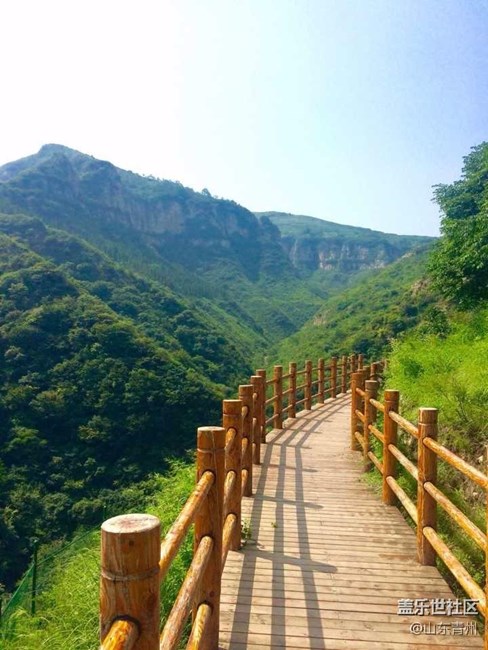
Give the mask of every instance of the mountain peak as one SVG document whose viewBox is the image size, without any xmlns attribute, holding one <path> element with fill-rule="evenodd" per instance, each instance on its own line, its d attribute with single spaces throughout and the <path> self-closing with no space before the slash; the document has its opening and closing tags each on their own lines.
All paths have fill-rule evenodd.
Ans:
<svg viewBox="0 0 488 650">
<path fill-rule="evenodd" d="M 71 154 L 76 154 L 82 156 L 87 156 L 84 154 L 67 146 L 55 143 L 49 143 L 42 146 L 39 151 L 37 155 L 43 156 L 50 155 L 58 153 Z"/>
</svg>

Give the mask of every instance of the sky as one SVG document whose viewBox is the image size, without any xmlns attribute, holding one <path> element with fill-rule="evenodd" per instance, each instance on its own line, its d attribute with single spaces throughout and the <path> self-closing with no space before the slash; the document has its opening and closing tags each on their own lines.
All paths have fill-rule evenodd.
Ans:
<svg viewBox="0 0 488 650">
<path fill-rule="evenodd" d="M 136 172 L 179 181 L 192 188 L 234 200 L 255 212 L 271 210 L 309 215 L 342 223 L 404 234 L 439 234 L 439 210 L 432 200 L 432 185 L 452 182 L 461 176 L 462 160 L 472 146 L 488 139 L 488 0 L 137 0 L 17 0 L 0 4 L 0 165 L 36 152 L 44 143 L 60 143 Z"/>
</svg>

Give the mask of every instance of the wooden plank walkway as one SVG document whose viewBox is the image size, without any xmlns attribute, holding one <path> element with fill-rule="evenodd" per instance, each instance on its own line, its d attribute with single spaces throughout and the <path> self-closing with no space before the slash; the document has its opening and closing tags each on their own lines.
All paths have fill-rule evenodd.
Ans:
<svg viewBox="0 0 488 650">
<path fill-rule="evenodd" d="M 417 565 L 415 534 L 395 507 L 387 506 L 361 478 L 361 462 L 358 454 L 349 450 L 350 400 L 344 396 L 319 409 L 315 409 L 287 422 L 284 430 L 271 432 L 262 450 L 263 462 L 261 468 L 254 468 L 255 497 L 243 500 L 243 520 L 249 520 L 252 528 L 251 540 L 240 553 L 230 551 L 223 575 L 220 648 L 233 650 L 275 648 L 291 649 L 368 650 L 474 649 L 483 647 L 480 637 L 467 634 L 474 625 L 470 618 L 459 616 L 402 616 L 397 613 L 399 599 L 455 599 L 436 568 Z M 412 623 L 426 626 L 425 633 L 415 634 L 409 629 Z"/>
</svg>

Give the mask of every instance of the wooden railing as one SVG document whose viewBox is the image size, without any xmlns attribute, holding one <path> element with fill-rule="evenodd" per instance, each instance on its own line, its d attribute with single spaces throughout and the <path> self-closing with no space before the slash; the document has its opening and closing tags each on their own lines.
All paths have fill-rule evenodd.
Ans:
<svg viewBox="0 0 488 650">
<path fill-rule="evenodd" d="M 416 525 L 418 561 L 424 565 L 435 565 L 437 557 L 441 559 L 470 599 L 476 601 L 478 610 L 485 619 L 485 649 L 488 649 L 488 628 L 487 613 L 488 591 L 488 552 L 487 535 L 456 506 L 439 488 L 437 478 L 437 463 L 439 459 L 451 466 L 486 493 L 488 523 L 488 476 L 439 443 L 437 439 L 438 410 L 434 408 L 419 408 L 418 423 L 414 424 L 399 414 L 400 393 L 396 390 L 385 390 L 383 402 L 377 401 L 378 385 L 376 378 L 368 379 L 368 374 L 362 371 L 352 373 L 351 390 L 351 448 L 362 452 L 365 469 L 369 469 L 373 464 L 382 476 L 382 495 L 385 504 L 394 505 L 399 501 Z M 438 504 L 474 543 L 484 552 L 487 577 L 484 588 L 478 584 L 437 532 L 437 508 Z M 398 482 L 397 475 L 399 463 L 417 483 L 417 496 L 415 504 Z M 417 466 L 398 448 L 398 436 L 399 430 L 407 434 L 417 447 Z M 378 458 L 371 448 L 371 435 L 379 441 L 383 458 Z M 376 422 L 378 412 L 383 413 L 383 430 L 379 429 Z"/>
<path fill-rule="evenodd" d="M 316 366 L 307 360 L 303 370 L 297 370 L 296 362 L 290 364 L 288 373 L 284 376 L 282 366 L 275 366 L 272 379 L 267 380 L 265 370 L 258 370 L 248 384 L 239 386 L 238 399 L 223 401 L 222 427 L 200 427 L 197 433 L 197 480 L 195 488 L 161 543 L 160 523 L 157 517 L 139 514 L 122 515 L 108 520 L 102 526 L 100 609 L 101 650 L 171 650 L 178 647 L 188 618 L 192 614 L 193 621 L 187 648 L 211 650 L 218 647 L 221 577 L 229 550 L 239 550 L 241 543 L 241 502 L 243 496 L 251 496 L 253 487 L 253 465 L 261 463 L 261 444 L 266 442 L 267 426 L 281 430 L 285 418 L 295 418 L 299 407 L 310 410 L 314 403 L 322 406 L 327 398 L 334 398 L 348 390 L 352 374 L 364 367 L 363 355 L 331 359 L 327 364 L 320 358 Z M 160 634 L 160 587 L 192 524 L 194 524 L 194 556 L 173 607 Z"/>
</svg>

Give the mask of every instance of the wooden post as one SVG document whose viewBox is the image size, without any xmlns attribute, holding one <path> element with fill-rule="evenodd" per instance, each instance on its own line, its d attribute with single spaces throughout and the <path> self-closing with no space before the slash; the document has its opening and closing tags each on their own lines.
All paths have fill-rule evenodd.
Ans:
<svg viewBox="0 0 488 650">
<path fill-rule="evenodd" d="M 370 366 L 370 379 L 375 380 L 379 379 L 378 378 L 379 371 L 378 366 L 379 364 L 376 362 L 372 362 Z"/>
<path fill-rule="evenodd" d="M 239 398 L 242 402 L 242 444 L 245 444 L 243 440 L 248 439 L 247 447 L 242 455 L 242 470 L 247 470 L 247 479 L 242 494 L 244 496 L 252 496 L 253 469 L 252 458 L 252 425 L 253 415 L 252 411 L 253 407 L 253 389 L 252 385 L 239 385 Z"/>
<path fill-rule="evenodd" d="M 159 580 L 160 538 L 160 523 L 158 517 L 142 514 L 128 514 L 111 518 L 103 523 L 101 529 L 100 624 L 100 636 L 102 643 L 116 619 L 136 620 L 140 635 L 132 648 L 136 650 L 159 650 L 160 589 Z"/>
<path fill-rule="evenodd" d="M 296 362 L 290 362 L 289 367 L 289 375 L 290 373 L 289 382 L 289 405 L 288 416 L 291 418 L 296 418 L 296 386 L 297 378 L 296 374 L 297 370 L 297 366 Z"/>
<path fill-rule="evenodd" d="M 33 555 L 32 572 L 31 595 L 31 616 L 34 616 L 36 612 L 37 585 L 38 559 L 38 551 L 39 543 L 38 539 L 35 539 L 33 545 Z"/>
<path fill-rule="evenodd" d="M 363 390 L 365 385 L 366 380 L 369 380 L 369 371 L 367 368 L 363 368 L 361 371 L 357 371 L 362 373 L 363 381 Z"/>
<path fill-rule="evenodd" d="M 378 383 L 373 380 L 365 380 L 365 386 L 364 413 L 365 420 L 363 424 L 363 431 L 364 445 L 363 449 L 364 465 L 364 471 L 370 470 L 371 462 L 368 456 L 368 452 L 370 451 L 370 435 L 369 426 L 374 423 L 376 411 L 370 402 L 371 398 L 376 399 L 378 390 Z"/>
<path fill-rule="evenodd" d="M 488 617 L 485 611 L 485 619 L 484 642 L 484 650 L 488 650 L 488 626 L 487 621 Z M 485 575 L 488 576 L 488 542 L 485 548 Z M 486 522 L 488 522 L 488 488 L 485 490 L 486 494 Z M 488 603 L 488 577 L 485 581 L 485 593 L 486 603 Z M 488 476 L 488 444 L 485 449 L 486 451 L 486 461 L 485 465 L 486 469 L 486 473 Z"/>
<path fill-rule="evenodd" d="M 418 516 L 417 539 L 418 560 L 421 564 L 434 566 L 436 561 L 436 552 L 423 534 L 424 527 L 430 527 L 436 530 L 437 524 L 437 513 L 436 500 L 424 489 L 424 484 L 428 482 L 436 484 L 437 457 L 435 453 L 424 445 L 423 440 L 427 437 L 437 439 L 437 423 L 438 411 L 434 408 L 419 408 L 418 429 L 419 433 L 418 444 L 418 487 L 417 506 Z"/>
<path fill-rule="evenodd" d="M 337 394 L 337 357 L 332 357 L 330 367 L 331 385 L 330 398 L 336 398 Z"/>
<path fill-rule="evenodd" d="M 357 365 L 357 357 L 355 353 L 352 353 L 350 357 L 350 373 L 352 378 L 352 373 L 356 372 L 358 370 Z"/>
<path fill-rule="evenodd" d="M 323 358 L 318 358 L 318 381 L 317 400 L 319 404 L 324 404 L 325 382 L 325 366 Z"/>
<path fill-rule="evenodd" d="M 202 539 L 207 536 L 211 537 L 213 541 L 212 551 L 201 581 L 201 587 L 194 602 L 197 604 L 205 602 L 211 607 L 211 617 L 201 646 L 202 650 L 213 650 L 218 647 L 219 639 L 220 604 L 222 561 L 223 498 L 225 475 L 225 448 L 226 430 L 221 427 L 200 427 L 198 431 L 197 446 L 197 482 L 206 471 L 211 471 L 215 478 L 207 496 L 195 518 L 194 533 L 194 548 L 197 549 Z"/>
<path fill-rule="evenodd" d="M 347 356 L 343 354 L 341 362 L 341 393 L 345 394 L 347 391 Z"/>
<path fill-rule="evenodd" d="M 364 362 L 364 354 L 362 353 L 360 353 L 357 358 L 357 370 L 361 370 L 363 368 Z"/>
<path fill-rule="evenodd" d="M 253 463 L 257 465 L 261 464 L 261 435 L 262 428 L 261 417 L 262 411 L 261 402 L 263 398 L 262 395 L 262 378 L 258 375 L 253 375 L 250 380 L 253 387 L 253 397 L 254 401 L 253 410 L 254 422 L 253 447 Z"/>
<path fill-rule="evenodd" d="M 262 444 L 266 443 L 266 404 L 265 404 L 267 397 L 266 372 L 265 368 L 256 370 L 256 375 L 261 377 L 262 381 L 262 395 L 261 412 L 260 419 L 262 424 L 261 431 L 261 442 Z"/>
<path fill-rule="evenodd" d="M 356 388 L 364 388 L 364 382 L 362 372 L 357 372 L 352 374 L 351 387 L 351 450 L 359 450 L 359 444 L 355 436 L 355 433 L 358 429 L 358 419 L 356 414 L 356 410 L 361 410 L 361 397 L 356 393 Z"/>
<path fill-rule="evenodd" d="M 274 366 L 274 382 L 273 384 L 275 401 L 274 399 L 274 418 L 273 422 L 274 428 L 278 429 L 282 429 L 283 427 L 282 408 L 283 410 L 283 379 L 282 381 L 283 370 L 282 366 Z"/>
<path fill-rule="evenodd" d="M 311 410 L 312 406 L 312 361 L 308 359 L 305 363 L 305 382 L 304 399 L 305 397 L 304 408 L 307 410 Z"/>
<path fill-rule="evenodd" d="M 226 431 L 226 447 L 229 440 L 232 440 L 230 447 L 226 452 L 225 457 L 225 470 L 226 474 L 231 471 L 235 472 L 236 476 L 233 489 L 228 500 L 227 510 L 224 514 L 224 522 L 228 513 L 235 514 L 237 520 L 237 524 L 234 528 L 234 533 L 231 540 L 230 549 L 235 551 L 239 550 L 241 542 L 241 506 L 242 496 L 241 489 L 242 451 L 242 400 L 223 400 L 223 427 Z"/>
<path fill-rule="evenodd" d="M 383 458 L 383 484 L 382 488 L 383 502 L 388 505 L 396 505 L 396 497 L 386 480 L 388 476 L 396 478 L 397 472 L 397 468 L 396 459 L 388 448 L 390 444 L 396 446 L 397 442 L 397 425 L 389 416 L 390 410 L 398 413 L 400 394 L 398 390 L 385 390 L 384 397 L 384 435 Z"/>
</svg>

